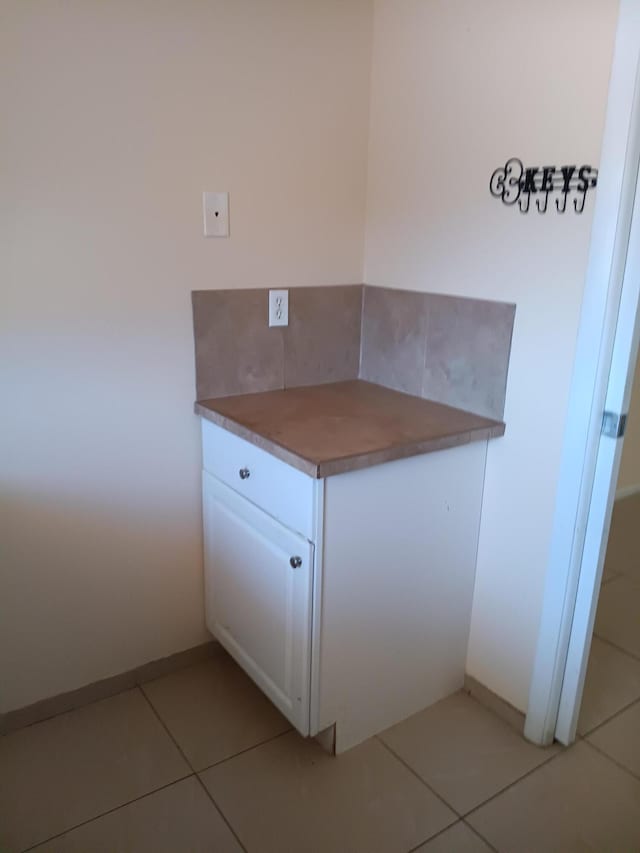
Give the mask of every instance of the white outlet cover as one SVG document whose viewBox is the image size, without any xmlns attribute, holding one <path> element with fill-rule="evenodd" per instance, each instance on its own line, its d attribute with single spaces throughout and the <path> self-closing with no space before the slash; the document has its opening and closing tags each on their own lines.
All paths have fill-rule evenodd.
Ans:
<svg viewBox="0 0 640 853">
<path fill-rule="evenodd" d="M 288 290 L 269 290 L 269 326 L 288 326 Z"/>
<path fill-rule="evenodd" d="M 228 192 L 203 192 L 203 205 L 204 237 L 229 237 L 229 196 Z"/>
</svg>

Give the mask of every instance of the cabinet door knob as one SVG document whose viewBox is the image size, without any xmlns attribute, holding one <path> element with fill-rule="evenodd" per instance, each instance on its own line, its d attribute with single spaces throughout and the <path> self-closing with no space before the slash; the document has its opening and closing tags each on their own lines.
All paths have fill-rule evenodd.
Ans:
<svg viewBox="0 0 640 853">
<path fill-rule="evenodd" d="M 241 468 L 239 471 L 239 475 L 242 480 L 247 480 L 250 476 L 250 470 L 247 468 Z"/>
<path fill-rule="evenodd" d="M 302 558 L 299 556 L 292 556 L 290 559 L 290 564 L 293 569 L 299 568 L 302 564 Z"/>
</svg>

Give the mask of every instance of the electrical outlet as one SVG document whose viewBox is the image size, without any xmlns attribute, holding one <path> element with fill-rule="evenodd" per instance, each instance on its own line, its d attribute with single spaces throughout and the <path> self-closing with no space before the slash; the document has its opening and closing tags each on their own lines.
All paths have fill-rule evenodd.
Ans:
<svg viewBox="0 0 640 853">
<path fill-rule="evenodd" d="M 229 196 L 228 192 L 203 192 L 203 204 L 204 236 L 209 237 L 229 237 Z"/>
<path fill-rule="evenodd" d="M 288 290 L 269 290 L 269 326 L 288 326 Z"/>
</svg>

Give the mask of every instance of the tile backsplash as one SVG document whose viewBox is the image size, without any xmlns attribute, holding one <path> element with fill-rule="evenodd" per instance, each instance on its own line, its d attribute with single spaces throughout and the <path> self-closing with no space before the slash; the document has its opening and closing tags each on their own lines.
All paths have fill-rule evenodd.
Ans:
<svg viewBox="0 0 640 853">
<path fill-rule="evenodd" d="M 360 334 L 363 292 L 361 284 L 348 286 L 297 288 L 289 290 L 289 326 L 282 329 L 284 344 L 284 387 L 291 387 L 354 379 L 358 377 L 360 358 Z"/>
<path fill-rule="evenodd" d="M 360 285 L 289 288 L 289 326 L 268 328 L 268 289 L 193 291 L 197 400 L 359 378 L 499 420 L 503 418 L 507 376 L 515 310 L 512 304 Z"/>
<path fill-rule="evenodd" d="M 284 388 L 284 349 L 281 328 L 268 328 L 268 291 L 261 289 L 243 290 L 197 291 L 192 293 L 196 364 L 196 392 L 198 400 L 246 393 Z"/>
<path fill-rule="evenodd" d="M 289 288 L 289 325 L 285 327 L 268 327 L 268 289 L 193 291 L 192 296 L 194 322 L 196 373 L 196 394 L 198 400 L 305 385 L 317 384 L 358 378 L 360 355 L 360 333 L 363 290 L 361 284 L 329 287 Z"/>
<path fill-rule="evenodd" d="M 363 305 L 360 378 L 417 396 L 421 396 L 425 360 L 427 315 L 424 309 L 424 293 L 364 286 Z"/>
<path fill-rule="evenodd" d="M 458 298 L 442 295 L 425 294 L 426 300 L 427 324 L 426 351 L 422 390 L 423 397 L 498 419 L 503 419 L 504 412 L 508 370 L 515 311 L 515 305 L 479 300 Z"/>
<path fill-rule="evenodd" d="M 515 305 L 498 302 L 365 286 L 364 291 L 360 378 L 492 418 L 503 419 L 508 368 L 515 311 Z"/>
</svg>

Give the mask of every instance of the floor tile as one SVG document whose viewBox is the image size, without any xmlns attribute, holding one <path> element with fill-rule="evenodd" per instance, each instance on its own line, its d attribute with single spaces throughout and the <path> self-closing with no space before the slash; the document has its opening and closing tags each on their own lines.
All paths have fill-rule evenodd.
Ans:
<svg viewBox="0 0 640 853">
<path fill-rule="evenodd" d="M 28 847 L 188 774 L 190 770 L 139 690 L 134 689 L 34 725 L 0 738 L 0 850 L 5 851 Z"/>
<path fill-rule="evenodd" d="M 605 577 L 611 573 L 637 574 L 640 567 L 640 537 L 637 533 L 640 522 L 640 494 L 615 501 L 607 546 L 605 566 Z"/>
<path fill-rule="evenodd" d="M 40 853 L 111 853 L 125 851 L 132 853 L 203 853 L 210 851 L 217 853 L 241 853 L 241 848 L 217 810 L 196 778 L 192 776 L 97 819 L 35 848 Z"/>
<path fill-rule="evenodd" d="M 434 838 L 416 849 L 413 853 L 491 853 L 491 848 L 472 830 L 461 821 Z"/>
<path fill-rule="evenodd" d="M 637 583 L 640 582 L 640 559 L 632 561 L 629 561 L 623 571 L 622 574 Z"/>
<path fill-rule="evenodd" d="M 594 636 L 591 646 L 589 661 L 578 726 L 578 733 L 584 735 L 640 697 L 640 662 Z"/>
<path fill-rule="evenodd" d="M 583 742 L 579 742 L 469 816 L 466 820 L 499 850 L 538 853 L 568 853 L 589 851 L 593 853 L 631 853 L 640 849 L 640 782 Z"/>
<path fill-rule="evenodd" d="M 598 636 L 616 645 L 640 659 L 640 579 L 636 580 L 625 575 L 617 578 L 601 587 L 597 611 L 594 633 Z"/>
<path fill-rule="evenodd" d="M 605 584 L 621 576 L 623 573 L 608 568 L 606 564 L 605 564 L 602 577 L 601 584 Z"/>
<path fill-rule="evenodd" d="M 205 771 L 200 776 L 248 851 L 264 853 L 360 853 L 385 853 L 389 851 L 408 851 L 455 821 L 455 815 L 380 743 L 372 739 L 337 757 L 332 757 L 323 752 L 316 743 L 291 733 Z"/>
<path fill-rule="evenodd" d="M 589 736 L 588 740 L 616 761 L 623 765 L 640 778 L 640 703 L 637 703 L 617 716 Z"/>
<path fill-rule="evenodd" d="M 581 741 L 510 788 L 465 819 L 497 849 L 517 853 L 586 853 L 634 853 L 640 849 L 640 782 L 585 743 Z"/>
<path fill-rule="evenodd" d="M 384 732 L 380 737 L 441 796 L 460 814 L 467 812 L 547 759 L 558 748 L 540 749 L 527 742 L 507 724 L 466 694 L 457 693 Z"/>
<path fill-rule="evenodd" d="M 144 691 L 195 770 L 200 770 L 291 729 L 290 724 L 238 666 L 226 652 L 220 650 L 214 657 L 205 662 L 179 671 L 143 685 Z"/>
</svg>

